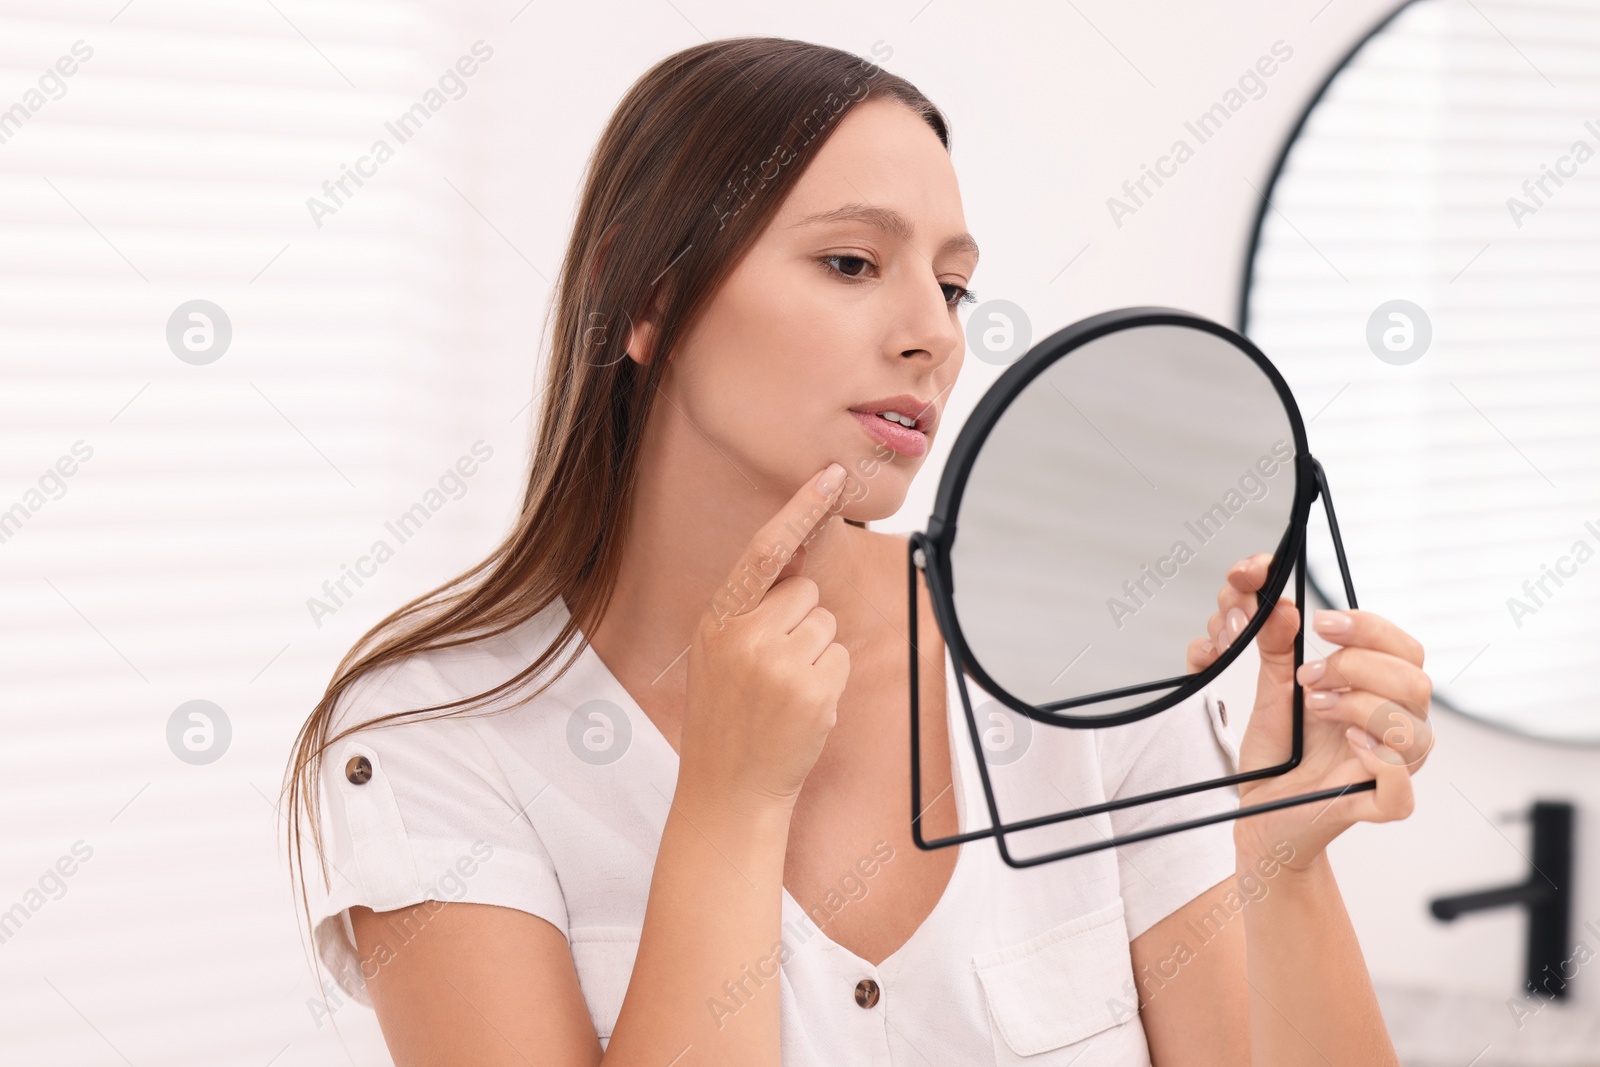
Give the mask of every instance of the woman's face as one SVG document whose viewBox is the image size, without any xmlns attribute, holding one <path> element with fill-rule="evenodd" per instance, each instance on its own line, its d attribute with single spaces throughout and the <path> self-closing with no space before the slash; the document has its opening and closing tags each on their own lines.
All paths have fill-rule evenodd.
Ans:
<svg viewBox="0 0 1600 1067">
<path fill-rule="evenodd" d="M 728 473 L 785 499 L 832 460 L 842 463 L 849 474 L 841 514 L 859 521 L 894 515 L 922 462 L 964 357 L 964 334 L 956 312 L 977 265 L 977 246 L 967 234 L 957 183 L 949 156 L 932 129 L 908 108 L 889 100 L 871 100 L 850 110 L 805 170 L 779 210 L 672 355 L 664 388 L 683 417 L 737 470 Z M 887 407 L 919 422 L 912 430 L 854 410 Z"/>
</svg>

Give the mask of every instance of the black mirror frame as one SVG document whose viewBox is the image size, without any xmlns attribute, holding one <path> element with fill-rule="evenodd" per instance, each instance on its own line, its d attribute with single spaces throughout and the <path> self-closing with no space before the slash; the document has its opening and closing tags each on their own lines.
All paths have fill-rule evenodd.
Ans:
<svg viewBox="0 0 1600 1067">
<path fill-rule="evenodd" d="M 1129 307 L 1096 314 L 1050 335 L 1005 371 L 983 397 L 958 436 L 943 474 L 927 530 L 908 537 L 908 570 L 912 837 L 918 848 L 926 851 L 992 836 L 1004 861 L 1011 867 L 1027 867 L 1214 823 L 1375 788 L 1374 780 L 1287 798 L 1022 859 L 1012 856 L 1006 834 L 1286 773 L 1303 759 L 1304 727 L 1303 688 L 1295 682 L 1292 752 L 1282 764 L 1007 824 L 1000 815 L 966 680 L 968 669 L 987 693 L 1033 720 L 1065 728 L 1101 728 L 1137 721 L 1181 702 L 1217 677 L 1254 638 L 1276 604 L 1293 568 L 1301 625 L 1295 640 L 1295 668 L 1303 662 L 1305 623 L 1305 533 L 1312 503 L 1321 494 L 1351 609 L 1357 605 L 1324 472 L 1308 450 L 1303 420 L 1285 380 L 1249 339 L 1223 325 L 1190 312 L 1164 307 Z M 1258 599 L 1258 610 L 1245 629 L 1207 670 L 1175 679 L 1165 679 L 1058 702 L 1043 708 L 1027 703 L 995 683 L 975 658 L 956 617 L 950 551 L 954 544 L 960 500 L 981 446 L 1010 403 L 1039 374 L 1086 343 L 1120 330 L 1155 325 L 1175 325 L 1200 329 L 1227 340 L 1254 361 L 1273 384 L 1289 418 L 1295 441 L 1295 491 L 1288 525 Z M 948 647 L 989 814 L 990 826 L 928 841 L 922 831 L 918 622 L 920 596 L 917 570 L 924 572 L 936 621 Z M 1174 690 L 1134 708 L 1102 716 L 1072 716 L 1055 710 L 1158 689 Z"/>
</svg>

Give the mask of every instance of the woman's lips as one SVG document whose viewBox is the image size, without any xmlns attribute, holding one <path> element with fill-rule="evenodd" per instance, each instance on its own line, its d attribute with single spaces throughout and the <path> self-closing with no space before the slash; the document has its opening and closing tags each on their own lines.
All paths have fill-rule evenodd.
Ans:
<svg viewBox="0 0 1600 1067">
<path fill-rule="evenodd" d="M 914 458 L 921 457 L 927 450 L 928 440 L 926 435 L 922 432 L 885 419 L 878 415 L 850 411 L 867 434 L 896 452 Z"/>
</svg>

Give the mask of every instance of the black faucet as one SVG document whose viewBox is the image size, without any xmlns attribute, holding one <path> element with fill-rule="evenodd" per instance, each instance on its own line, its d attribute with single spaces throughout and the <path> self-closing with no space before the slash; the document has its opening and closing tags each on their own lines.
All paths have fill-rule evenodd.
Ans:
<svg viewBox="0 0 1600 1067">
<path fill-rule="evenodd" d="M 1525 983 L 1528 990 L 1559 1000 L 1569 997 L 1568 984 L 1563 972 L 1569 950 L 1573 826 L 1574 806 L 1565 802 L 1537 801 L 1529 813 L 1533 826 L 1532 870 L 1525 881 L 1508 886 L 1435 899 L 1430 903 L 1433 916 L 1447 922 L 1467 912 L 1509 905 L 1522 905 L 1528 909 L 1528 933 Z"/>
</svg>

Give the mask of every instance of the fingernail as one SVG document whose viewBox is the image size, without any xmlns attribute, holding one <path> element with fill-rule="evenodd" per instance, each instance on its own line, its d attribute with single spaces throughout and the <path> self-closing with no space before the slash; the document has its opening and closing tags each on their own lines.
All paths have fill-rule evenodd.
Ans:
<svg viewBox="0 0 1600 1067">
<path fill-rule="evenodd" d="M 844 469 L 842 465 L 836 462 L 831 464 L 819 477 L 816 486 L 817 491 L 825 497 L 830 496 L 837 490 L 844 480 Z"/>
<path fill-rule="evenodd" d="M 1313 626 L 1319 632 L 1325 634 L 1337 634 L 1346 632 L 1352 627 L 1352 618 L 1344 612 L 1333 610 L 1320 610 L 1314 615 Z"/>
<path fill-rule="evenodd" d="M 1330 710 L 1337 704 L 1340 698 L 1340 694 L 1324 690 L 1309 690 L 1304 693 L 1305 706 L 1311 710 L 1320 711 Z"/>
<path fill-rule="evenodd" d="M 1355 726 L 1349 726 L 1346 731 L 1346 736 L 1352 743 L 1369 750 L 1375 748 L 1375 739 L 1363 729 Z"/>
<path fill-rule="evenodd" d="M 1248 617 L 1239 607 L 1234 607 L 1229 609 L 1226 619 L 1230 642 L 1236 640 L 1250 622 Z"/>
<path fill-rule="evenodd" d="M 1326 661 L 1321 659 L 1307 661 L 1302 664 L 1297 674 L 1299 682 L 1303 685 L 1308 685 L 1323 677 L 1326 667 Z"/>
<path fill-rule="evenodd" d="M 1215 645 L 1209 641 L 1205 641 L 1200 647 L 1201 654 L 1209 656 L 1216 651 Z"/>
</svg>

